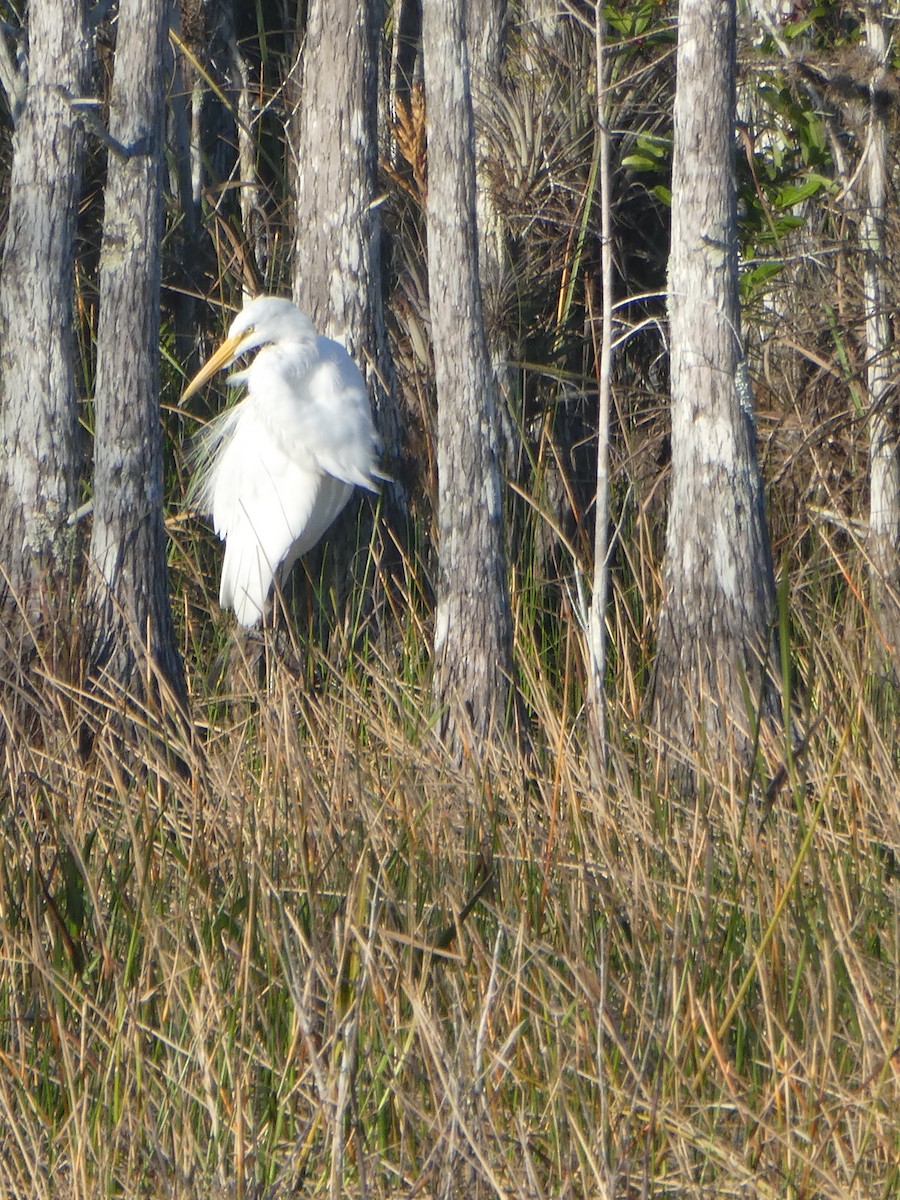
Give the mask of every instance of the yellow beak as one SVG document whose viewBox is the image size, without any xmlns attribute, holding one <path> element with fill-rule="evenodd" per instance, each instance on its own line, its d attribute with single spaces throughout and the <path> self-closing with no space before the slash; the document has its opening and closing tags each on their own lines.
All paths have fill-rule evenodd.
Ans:
<svg viewBox="0 0 900 1200">
<path fill-rule="evenodd" d="M 239 353 L 241 344 L 246 340 L 248 335 L 246 331 L 241 334 L 227 338 L 207 361 L 190 382 L 182 394 L 180 404 L 182 404 L 202 387 L 217 371 L 230 364 Z"/>
</svg>

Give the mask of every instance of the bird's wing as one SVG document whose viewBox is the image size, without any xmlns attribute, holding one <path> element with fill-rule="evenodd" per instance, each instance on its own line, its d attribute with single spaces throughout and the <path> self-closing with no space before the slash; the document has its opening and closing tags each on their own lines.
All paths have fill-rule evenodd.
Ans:
<svg viewBox="0 0 900 1200">
<path fill-rule="evenodd" d="M 318 474 L 318 490 L 314 507 L 308 522 L 301 535 L 292 545 L 283 563 L 279 573 L 281 581 L 285 580 L 297 559 L 315 546 L 325 534 L 349 501 L 353 490 L 352 486 L 326 474 Z"/>
<path fill-rule="evenodd" d="M 318 337 L 319 360 L 299 378 L 285 377 L 291 400 L 280 411 L 279 433 L 290 457 L 310 455 L 320 469 L 336 479 L 376 491 L 380 473 L 377 468 L 378 439 L 373 425 L 367 389 L 361 374 L 344 348 L 330 339 Z"/>
<path fill-rule="evenodd" d="M 332 480 L 326 487 L 320 471 L 290 459 L 251 406 L 245 409 L 243 403 L 227 438 L 219 441 L 204 487 L 216 532 L 226 542 L 219 599 L 222 607 L 232 607 L 242 625 L 253 626 L 264 614 L 275 574 L 286 558 L 294 559 L 317 542 L 349 497 L 350 487 Z"/>
</svg>

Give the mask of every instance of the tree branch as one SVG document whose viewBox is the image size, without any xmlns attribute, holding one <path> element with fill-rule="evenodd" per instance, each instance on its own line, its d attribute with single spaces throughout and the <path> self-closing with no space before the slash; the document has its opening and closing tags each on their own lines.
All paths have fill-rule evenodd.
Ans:
<svg viewBox="0 0 900 1200">
<path fill-rule="evenodd" d="M 61 95 L 65 98 L 81 121 L 86 131 L 93 134 L 119 161 L 127 162 L 136 157 L 148 155 L 151 150 L 149 134 L 144 136 L 127 146 L 112 136 L 97 114 L 96 109 L 102 102 L 89 98 L 74 98 L 64 89 L 59 89 Z"/>
</svg>

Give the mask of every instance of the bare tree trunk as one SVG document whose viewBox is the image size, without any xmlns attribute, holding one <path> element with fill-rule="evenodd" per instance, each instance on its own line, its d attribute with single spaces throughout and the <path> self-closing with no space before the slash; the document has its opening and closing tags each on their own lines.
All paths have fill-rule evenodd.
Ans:
<svg viewBox="0 0 900 1200">
<path fill-rule="evenodd" d="M 179 51 L 167 46 L 167 57 L 172 80 L 169 92 L 169 142 L 171 191 L 177 202 L 177 214 L 169 245 L 169 256 L 166 273 L 170 290 L 168 300 L 173 312 L 176 357 L 190 379 L 199 366 L 198 296 L 204 295 L 204 269 L 211 261 L 209 236 L 201 222 L 201 175 L 198 131 L 199 123 L 194 121 L 194 95 L 201 96 L 200 84 L 193 65 L 187 57 L 182 12 L 187 19 L 190 33 L 196 33 L 196 16 L 191 12 L 189 0 L 181 0 L 172 16 L 172 39 Z"/>
<path fill-rule="evenodd" d="M 887 49 L 881 2 L 870 0 L 866 14 L 867 45 L 872 61 L 868 135 L 865 147 L 867 196 L 861 235 L 863 247 L 867 353 L 867 379 L 871 417 L 870 436 L 870 488 L 869 547 L 873 609 L 882 646 L 876 657 L 883 662 L 900 662 L 900 477 L 896 365 L 893 361 L 886 290 L 884 225 L 886 206 L 888 136 L 884 104 L 879 102 L 878 93 L 885 83 Z"/>
<path fill-rule="evenodd" d="M 768 667 L 774 600 L 774 583 L 757 458 L 751 392 L 740 336 L 733 169 L 735 85 L 735 0 L 682 0 L 679 10 L 669 298 L 671 353 L 672 472 L 664 575 L 665 597 L 660 619 L 653 699 L 653 722 L 663 745 L 690 754 L 703 750 L 713 761 L 733 748 L 742 756 L 749 750 L 753 716 L 746 708 L 770 701 L 772 693 Z"/>
<path fill-rule="evenodd" d="M 428 124 L 428 268 L 438 404 L 438 513 L 439 571 L 435 639 L 435 698 L 444 710 L 443 732 L 452 746 L 460 751 L 469 728 L 477 739 L 484 739 L 503 719 L 509 695 L 511 668 L 511 621 L 503 539 L 503 515 L 497 447 L 495 388 L 485 337 L 479 281 L 475 199 L 475 142 L 463 0 L 424 0 L 423 33 Z"/>
<path fill-rule="evenodd" d="M 519 24 L 528 31 L 529 37 L 541 41 L 552 41 L 557 32 L 561 16 L 566 12 L 566 5 L 558 0 L 519 0 Z"/>
<path fill-rule="evenodd" d="M 476 149 L 476 207 L 478 226 L 479 263 L 485 319 L 495 372 L 500 385 L 508 353 L 504 328 L 503 297 L 503 281 L 505 266 L 503 223 L 494 201 L 490 176 L 490 155 L 488 134 L 496 95 L 501 85 L 501 70 L 506 0 L 468 0 L 466 11 Z"/>
<path fill-rule="evenodd" d="M 600 140 L 599 180 L 601 225 L 601 281 L 602 321 L 598 389 L 598 431 L 593 584 L 589 617 L 587 710 L 590 758 L 595 782 L 599 782 L 601 768 L 606 759 L 606 704 L 605 681 L 607 657 L 606 636 L 606 615 L 609 586 L 608 552 L 609 476 L 609 436 L 613 326 L 612 315 L 613 293 L 612 219 L 609 113 L 604 37 L 606 27 L 599 2 L 595 14 L 595 43 L 597 94 L 597 135 Z"/>
<path fill-rule="evenodd" d="M 299 106 L 290 140 L 295 169 L 296 223 L 293 290 L 295 302 L 310 315 L 318 331 L 343 343 L 366 377 L 375 400 L 375 420 L 384 444 L 385 463 L 389 473 L 399 457 L 399 423 L 385 329 L 381 277 L 381 225 L 377 206 L 377 115 L 378 51 L 382 9 L 381 0 L 310 0 L 301 61 L 302 79 Z M 392 499 L 402 507 L 399 490 Z"/>
<path fill-rule="evenodd" d="M 2 651 L 12 659 L 0 667 L 7 679 L 28 656 L 51 604 L 54 618 L 64 618 L 65 605 L 56 603 L 68 588 L 73 561 L 73 530 L 66 524 L 75 505 L 78 453 L 73 324 L 73 250 L 84 138 L 74 103 L 84 96 L 91 61 L 82 0 L 44 0 L 29 6 L 29 52 L 27 89 L 18 76 L 11 84 L 19 95 L 10 97 L 10 110 L 19 113 L 13 145 L 9 214 L 0 277 L 0 615 Z"/>
<path fill-rule="evenodd" d="M 516 374 L 510 365 L 512 359 L 522 357 L 514 348 L 513 330 L 517 328 L 515 286 L 512 282 L 506 220 L 498 209 L 494 193 L 496 164 L 492 162 L 491 130 L 496 128 L 497 97 L 503 83 L 503 65 L 506 46 L 507 0 L 467 0 L 467 22 L 476 146 L 476 206 L 478 233 L 479 269 L 486 334 L 497 390 L 500 449 L 504 471 L 511 476 L 516 474 L 523 457 L 519 417 L 514 410 Z"/>
<path fill-rule="evenodd" d="M 163 503 L 159 353 L 160 266 L 166 45 L 170 0 L 120 0 L 109 132 L 125 153 L 109 155 L 101 267 L 96 404 L 94 506 L 91 557 L 92 670 L 103 670 L 125 689 L 142 696 L 148 658 L 181 704 L 186 704 L 186 690 L 170 612 L 162 508 Z"/>
<path fill-rule="evenodd" d="M 252 254 L 254 270 L 260 279 L 265 279 L 269 253 L 269 248 L 261 202 L 261 192 L 256 160 L 257 138 L 254 132 L 255 114 L 250 70 L 232 29 L 229 38 L 229 54 L 233 88 L 236 95 L 237 119 L 236 123 L 239 194 L 239 202 L 244 239 Z"/>
</svg>

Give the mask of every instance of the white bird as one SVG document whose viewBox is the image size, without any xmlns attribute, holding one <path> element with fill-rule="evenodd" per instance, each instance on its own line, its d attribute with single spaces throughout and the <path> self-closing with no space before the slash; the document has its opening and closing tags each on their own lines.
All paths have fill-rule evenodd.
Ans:
<svg viewBox="0 0 900 1200">
<path fill-rule="evenodd" d="M 354 484 L 376 492 L 380 475 L 376 460 L 378 445 L 364 379 L 343 345 L 316 334 L 309 318 L 289 301 L 263 295 L 248 303 L 232 324 L 226 339 L 187 386 L 181 402 L 196 392 L 213 374 L 252 350 L 260 349 L 250 366 L 226 379 L 229 386 L 247 386 L 246 397 L 211 421 L 199 436 L 195 453 L 197 471 L 191 494 L 198 508 L 212 519 L 215 532 L 225 543 L 220 592 L 220 606 L 233 609 L 241 625 L 249 629 L 264 617 L 276 572 L 283 581 L 297 558 L 319 541 L 350 499 Z"/>
</svg>

